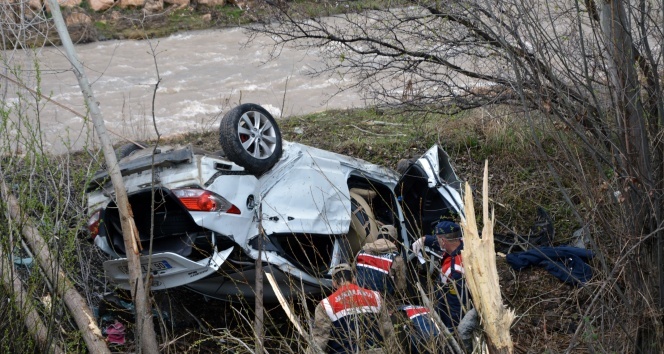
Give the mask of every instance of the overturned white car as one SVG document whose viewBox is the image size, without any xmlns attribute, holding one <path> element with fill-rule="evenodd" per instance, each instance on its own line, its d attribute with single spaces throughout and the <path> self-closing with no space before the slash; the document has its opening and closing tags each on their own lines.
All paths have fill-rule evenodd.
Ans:
<svg viewBox="0 0 664 354">
<path fill-rule="evenodd" d="M 357 159 L 295 143 L 282 141 L 276 122 L 266 110 L 256 104 L 243 104 L 232 110 L 222 119 L 220 133 L 223 152 L 215 154 L 196 150 L 193 146 L 145 148 L 129 145 L 119 149 L 121 169 L 143 248 L 144 271 L 150 270 L 153 290 L 184 286 L 210 297 L 228 300 L 254 297 L 256 259 L 261 255 L 264 269 L 272 273 L 286 297 L 297 291 L 319 293 L 332 285 L 328 270 L 334 265 L 352 260 L 363 244 L 376 238 L 380 224 L 390 224 L 397 228 L 405 249 L 409 249 L 411 241 L 429 231 L 430 224 L 441 217 L 462 213 L 461 184 L 443 150 L 435 145 L 407 168 L 403 176 L 389 169 Z M 108 175 L 102 171 L 95 176 L 88 190 L 89 228 L 95 244 L 113 258 L 103 263 L 107 276 L 121 288 L 128 289 L 128 275 L 119 216 Z M 276 301 L 275 293 L 266 285 L 264 295 L 265 301 Z"/>
</svg>

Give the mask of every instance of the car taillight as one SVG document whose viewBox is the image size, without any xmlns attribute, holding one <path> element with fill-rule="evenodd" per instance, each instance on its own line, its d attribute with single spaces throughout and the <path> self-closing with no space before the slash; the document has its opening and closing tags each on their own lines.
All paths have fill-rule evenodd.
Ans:
<svg viewBox="0 0 664 354">
<path fill-rule="evenodd" d="M 99 229 L 101 210 L 96 210 L 90 217 L 87 223 L 87 226 L 90 233 L 91 239 L 93 240 L 97 237 L 99 233 Z"/>
<path fill-rule="evenodd" d="M 200 189 L 176 189 L 172 191 L 185 206 L 189 211 L 215 211 L 233 214 L 240 214 L 241 212 L 237 207 L 222 197 L 209 191 Z"/>
</svg>

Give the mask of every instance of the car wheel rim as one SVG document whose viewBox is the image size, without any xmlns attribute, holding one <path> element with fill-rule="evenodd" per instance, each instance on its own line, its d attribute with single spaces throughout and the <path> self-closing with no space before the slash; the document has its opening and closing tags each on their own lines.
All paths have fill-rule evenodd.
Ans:
<svg viewBox="0 0 664 354">
<path fill-rule="evenodd" d="M 251 111 L 243 114 L 238 123 L 238 135 L 243 148 L 247 152 L 253 157 L 259 159 L 265 159 L 271 157 L 275 150 L 277 145 L 276 131 L 275 128 L 268 118 L 268 117 L 256 111 Z"/>
</svg>

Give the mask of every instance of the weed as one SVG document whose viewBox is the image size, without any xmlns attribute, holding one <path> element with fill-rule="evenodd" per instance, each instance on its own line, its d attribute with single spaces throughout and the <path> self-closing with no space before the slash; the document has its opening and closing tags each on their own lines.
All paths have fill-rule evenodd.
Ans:
<svg viewBox="0 0 664 354">
<path fill-rule="evenodd" d="M 241 18 L 245 11 L 237 7 L 231 6 L 224 6 L 222 7 L 216 7 L 215 10 L 217 10 L 221 16 L 230 20 L 234 22 L 236 21 L 240 21 Z"/>
<path fill-rule="evenodd" d="M 94 24 L 95 28 L 100 31 L 107 31 L 109 26 L 108 25 L 106 21 L 95 21 Z"/>
</svg>

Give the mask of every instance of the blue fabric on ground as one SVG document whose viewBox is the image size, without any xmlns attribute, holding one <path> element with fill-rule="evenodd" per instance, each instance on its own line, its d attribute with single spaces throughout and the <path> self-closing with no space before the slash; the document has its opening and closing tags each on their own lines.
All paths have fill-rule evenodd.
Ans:
<svg viewBox="0 0 664 354">
<path fill-rule="evenodd" d="M 564 282 L 573 285 L 584 285 L 592 276 L 592 268 L 586 262 L 590 260 L 593 256 L 592 251 L 584 249 L 568 246 L 559 246 L 557 247 L 541 247 L 522 252 L 508 254 L 506 258 L 508 263 L 516 270 L 521 270 L 529 266 L 538 266 L 542 267 L 559 279 Z"/>
</svg>

